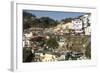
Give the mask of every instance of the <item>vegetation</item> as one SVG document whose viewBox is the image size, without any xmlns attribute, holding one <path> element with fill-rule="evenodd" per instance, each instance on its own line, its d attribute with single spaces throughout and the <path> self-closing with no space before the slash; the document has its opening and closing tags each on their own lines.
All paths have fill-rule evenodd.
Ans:
<svg viewBox="0 0 100 73">
<path fill-rule="evenodd" d="M 23 30 L 26 29 L 30 28 L 32 24 L 32 20 L 33 22 L 36 18 L 36 16 L 31 14 L 32 13 L 30 13 L 23 11 Z"/>
<path fill-rule="evenodd" d="M 91 45 L 90 42 L 86 48 L 86 50 L 85 54 L 87 58 L 91 59 Z"/>
<path fill-rule="evenodd" d="M 66 18 L 61 20 L 64 22 L 65 23 L 71 22 L 72 18 Z"/>
<path fill-rule="evenodd" d="M 31 62 L 33 57 L 33 55 L 31 51 L 31 48 L 25 47 L 23 49 L 23 62 Z"/>
<path fill-rule="evenodd" d="M 56 55 L 58 57 L 62 56 L 60 55 L 65 55 L 65 60 L 70 60 L 68 59 L 75 60 L 76 60 L 84 54 L 86 58 L 91 59 L 91 48 L 90 44 L 91 46 L 90 39 L 89 41 L 90 36 L 88 36 L 81 34 L 75 34 L 75 30 L 71 29 L 70 30 L 67 26 L 65 27 L 67 28 L 63 29 L 64 22 L 65 23 L 71 22 L 73 18 L 68 18 L 62 19 L 59 23 L 58 21 L 53 19 L 49 17 L 37 17 L 33 14 L 23 11 L 23 30 L 24 30 L 29 31 L 27 30 L 28 28 L 30 33 L 31 31 L 32 33 L 32 34 L 30 38 L 28 38 L 28 40 L 30 44 L 29 46 L 24 46 L 23 49 L 23 62 L 30 62 L 35 61 L 36 56 L 35 54 L 39 52 L 44 54 L 48 53 Z M 60 24 L 62 23 L 62 25 L 60 26 L 55 28 L 55 26 L 59 25 Z M 85 30 L 83 26 L 83 33 L 85 33 Z M 68 30 L 68 32 L 66 33 L 63 32 L 65 31 Z M 57 32 L 52 31 L 52 30 L 56 29 L 55 31 Z M 90 26 L 90 23 L 88 23 L 88 26 Z M 64 33 L 62 34 L 57 34 L 59 33 Z M 31 48 L 28 47 L 30 46 Z M 33 27 L 35 28 L 32 28 Z"/>
<path fill-rule="evenodd" d="M 51 38 L 49 39 L 48 39 L 46 43 L 48 46 L 49 47 L 54 49 L 58 48 L 59 45 L 55 38 Z"/>
<path fill-rule="evenodd" d="M 38 18 L 34 15 L 30 13 L 28 13 L 24 11 L 23 12 L 23 29 L 27 29 L 31 27 L 38 27 L 47 28 L 56 26 L 58 23 L 58 21 L 50 18 L 48 17 L 44 17 Z"/>
</svg>

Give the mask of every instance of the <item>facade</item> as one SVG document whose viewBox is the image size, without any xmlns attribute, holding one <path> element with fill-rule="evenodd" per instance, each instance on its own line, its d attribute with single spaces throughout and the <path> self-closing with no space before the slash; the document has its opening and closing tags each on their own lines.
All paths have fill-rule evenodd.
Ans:
<svg viewBox="0 0 100 73">
<path fill-rule="evenodd" d="M 72 29 L 75 30 L 75 33 L 82 33 L 83 32 L 82 29 L 82 20 L 78 18 L 72 20 L 72 25 L 73 23 Z"/>
<path fill-rule="evenodd" d="M 91 27 L 89 25 L 86 29 L 85 27 L 85 35 L 91 35 Z"/>
<path fill-rule="evenodd" d="M 81 20 L 77 18 L 78 19 L 73 19 L 72 22 L 73 25 L 72 29 L 77 30 L 78 29 L 82 29 L 82 21 Z"/>
<path fill-rule="evenodd" d="M 72 25 L 74 26 L 71 28 L 75 30 L 75 33 L 80 33 L 85 32 L 85 35 L 89 35 L 91 31 L 90 30 L 90 23 L 91 25 L 90 21 L 91 19 L 89 18 L 91 18 L 89 13 L 86 14 L 81 16 L 79 16 L 79 17 L 72 20 Z"/>
<path fill-rule="evenodd" d="M 30 33 L 25 33 L 23 36 L 23 48 L 25 46 L 30 47 L 31 43 L 30 44 L 30 39 L 33 35 L 31 31 Z"/>
<path fill-rule="evenodd" d="M 92 24 L 90 22 L 90 17 L 91 19 L 90 14 L 86 14 L 84 15 L 83 15 L 79 18 L 81 19 L 83 23 L 83 26 L 84 28 L 90 25 L 88 24 Z"/>
<path fill-rule="evenodd" d="M 58 25 L 54 28 L 54 32 L 56 33 L 60 32 L 58 33 L 61 33 L 62 36 L 64 32 L 65 33 L 69 33 L 69 29 L 72 29 L 73 24 L 70 22 L 63 24 L 62 23 Z"/>
</svg>

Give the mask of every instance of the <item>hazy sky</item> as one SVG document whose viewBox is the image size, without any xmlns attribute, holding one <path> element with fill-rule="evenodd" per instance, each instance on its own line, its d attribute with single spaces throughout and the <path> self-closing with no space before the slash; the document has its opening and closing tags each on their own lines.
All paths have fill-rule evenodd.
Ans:
<svg viewBox="0 0 100 73">
<path fill-rule="evenodd" d="M 49 17 L 55 20 L 61 20 L 65 18 L 73 18 L 77 17 L 81 15 L 84 15 L 86 13 L 74 12 L 65 12 L 51 11 L 45 11 L 31 10 L 23 10 L 25 11 L 33 14 L 37 16 L 35 17 L 40 17 L 38 18 L 43 17 Z"/>
</svg>

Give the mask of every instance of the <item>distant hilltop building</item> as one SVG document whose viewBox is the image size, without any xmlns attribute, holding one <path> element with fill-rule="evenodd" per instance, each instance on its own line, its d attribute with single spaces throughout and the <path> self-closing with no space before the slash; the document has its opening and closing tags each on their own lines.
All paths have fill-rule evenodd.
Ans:
<svg viewBox="0 0 100 73">
<path fill-rule="evenodd" d="M 69 29 L 72 29 L 72 23 L 70 22 L 63 24 L 62 23 L 58 25 L 54 28 L 54 32 L 59 34 L 62 33 L 69 33 Z"/>
<path fill-rule="evenodd" d="M 75 30 L 75 33 L 82 33 L 83 32 L 82 29 L 82 20 L 78 18 L 76 18 L 72 20 L 72 29 Z"/>
<path fill-rule="evenodd" d="M 72 29 L 76 30 L 81 29 L 82 29 L 82 20 L 78 18 L 76 18 L 72 20 Z"/>
<path fill-rule="evenodd" d="M 87 32 L 89 36 L 90 35 L 90 31 L 86 31 L 91 29 L 87 27 L 90 27 L 90 23 L 91 25 L 90 20 L 90 14 L 88 12 L 87 14 L 80 16 L 79 17 L 72 20 L 73 27 L 71 28 L 74 29 L 76 33 L 81 33 L 84 32 L 87 36 Z"/>
<path fill-rule="evenodd" d="M 85 28 L 85 35 L 90 35 L 91 33 L 91 26 L 87 26 L 89 27 Z"/>
<path fill-rule="evenodd" d="M 90 25 L 91 24 L 91 20 L 90 17 L 91 19 L 91 14 L 89 13 L 86 14 L 79 17 L 82 21 L 83 23 L 83 27 L 86 27 Z"/>
<path fill-rule="evenodd" d="M 77 34 L 78 33 L 82 34 L 83 33 L 86 35 L 90 35 L 91 31 L 89 30 L 91 30 L 90 26 L 91 22 L 90 24 L 91 20 L 90 22 L 90 15 L 91 14 L 87 13 L 83 15 L 78 17 L 71 20 L 71 22 L 64 23 L 62 22 L 55 27 L 54 28 L 54 32 L 59 34 L 62 33 L 60 34 L 66 33 L 70 33 L 69 29 L 70 30 L 72 30 Z"/>
</svg>

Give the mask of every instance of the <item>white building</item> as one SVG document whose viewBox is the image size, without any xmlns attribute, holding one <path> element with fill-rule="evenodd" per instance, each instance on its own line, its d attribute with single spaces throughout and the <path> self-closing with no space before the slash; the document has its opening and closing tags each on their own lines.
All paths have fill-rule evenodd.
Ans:
<svg viewBox="0 0 100 73">
<path fill-rule="evenodd" d="M 23 47 L 28 46 L 26 47 L 30 47 L 31 43 L 30 45 L 30 39 L 33 35 L 31 31 L 30 33 L 25 33 L 23 37 Z"/>
<path fill-rule="evenodd" d="M 48 54 L 42 55 L 43 54 L 40 55 L 41 59 L 42 62 L 46 62 L 57 61 L 57 57 L 56 59 L 55 55 Z"/>
<path fill-rule="evenodd" d="M 26 33 L 24 34 L 26 38 L 31 38 L 33 35 L 31 31 L 30 33 Z"/>
<path fill-rule="evenodd" d="M 61 24 L 57 25 L 54 29 L 53 31 L 56 33 L 59 33 L 57 32 L 62 33 L 69 33 L 69 29 L 72 29 L 72 23 L 71 22 L 67 22 L 69 23 Z"/>
<path fill-rule="evenodd" d="M 89 25 L 86 29 L 85 27 L 85 35 L 91 35 L 91 27 Z"/>
<path fill-rule="evenodd" d="M 82 31 L 82 20 L 77 18 L 78 19 L 73 19 L 72 22 L 72 29 L 75 30 L 76 33 L 81 33 Z"/>
<path fill-rule="evenodd" d="M 78 30 L 76 29 L 82 29 L 82 21 L 79 19 L 75 19 L 73 20 L 72 21 L 72 25 L 73 23 L 72 29 Z"/>
<path fill-rule="evenodd" d="M 83 32 L 83 29 L 82 28 L 85 28 L 85 33 L 86 33 L 86 35 L 89 35 L 90 34 L 90 27 L 89 26 L 90 26 L 91 23 L 91 19 L 90 19 L 91 18 L 89 12 L 88 14 L 85 14 L 77 18 L 72 20 L 72 24 L 73 24 L 73 26 L 72 29 L 74 29 L 76 33 L 82 33 Z M 88 27 L 89 27 L 89 28 Z"/>
<path fill-rule="evenodd" d="M 86 15 L 82 15 L 80 18 L 83 22 L 84 26 L 83 24 L 83 27 L 87 27 L 89 23 L 90 25 L 91 23 L 91 18 L 90 20 L 91 16 L 90 14 L 84 14 Z"/>
</svg>

